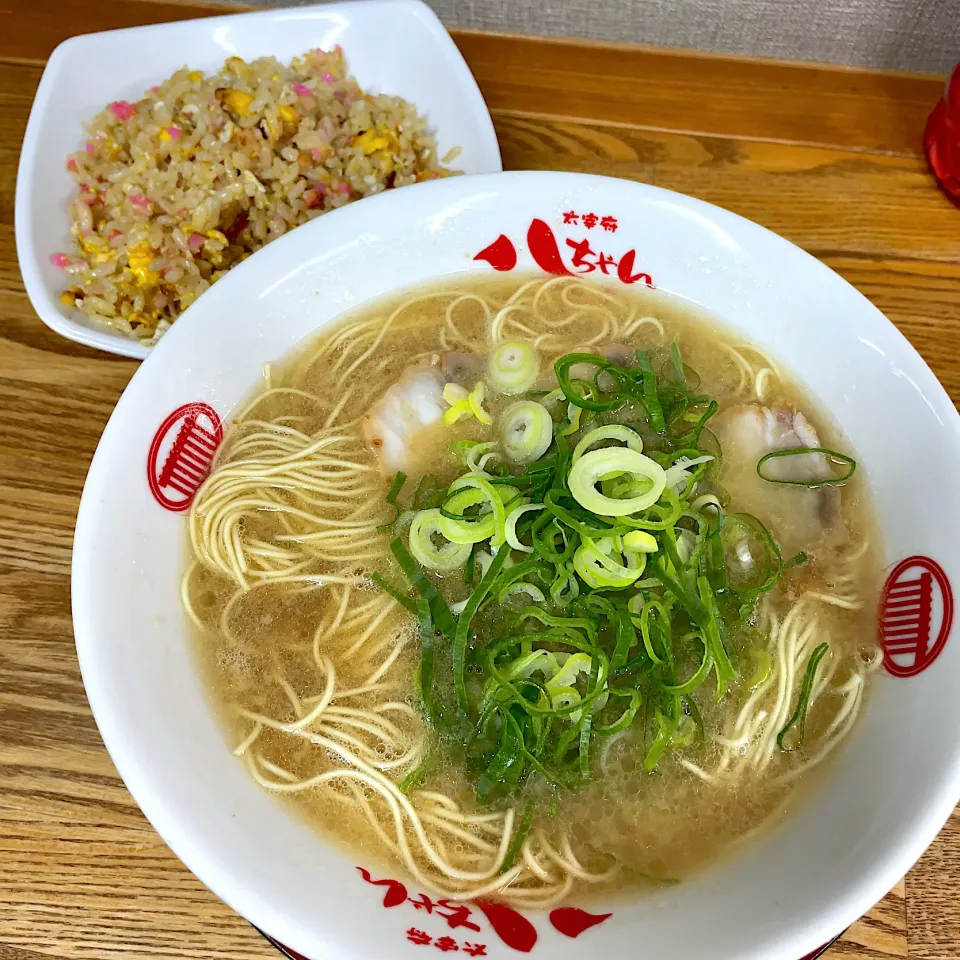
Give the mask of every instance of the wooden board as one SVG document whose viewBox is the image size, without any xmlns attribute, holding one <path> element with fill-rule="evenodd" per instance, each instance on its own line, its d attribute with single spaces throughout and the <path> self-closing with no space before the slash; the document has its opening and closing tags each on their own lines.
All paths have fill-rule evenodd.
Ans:
<svg viewBox="0 0 960 960">
<path fill-rule="evenodd" d="M 71 534 L 87 465 L 110 412 L 136 364 L 60 340 L 40 323 L 25 297 L 16 264 L 13 231 L 13 189 L 20 142 L 43 62 L 55 45 L 71 34 L 208 14 L 212 6 L 138 0 L 11 1 L 0 13 L 0 960 L 136 958 L 273 958 L 277 955 L 256 931 L 208 892 L 173 856 L 143 818 L 114 771 L 87 707 L 72 642 L 69 596 Z M 894 321 L 929 362 L 956 401 L 960 397 L 960 214 L 936 189 L 919 154 L 923 123 L 942 88 L 942 79 L 564 41 L 526 39 L 460 32 L 454 35 L 491 105 L 507 168 L 573 169 L 620 176 L 682 190 L 742 213 L 795 241 L 845 276 Z M 955 817 L 906 880 L 845 934 L 827 956 L 863 960 L 960 958 L 960 818 Z"/>
</svg>

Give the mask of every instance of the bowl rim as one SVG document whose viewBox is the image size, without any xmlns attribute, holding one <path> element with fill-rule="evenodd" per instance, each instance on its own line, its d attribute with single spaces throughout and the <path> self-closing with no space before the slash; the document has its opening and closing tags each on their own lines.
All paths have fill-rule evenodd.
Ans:
<svg viewBox="0 0 960 960">
<path fill-rule="evenodd" d="M 889 319 L 852 285 L 820 260 L 765 227 L 713 204 L 652 185 L 590 174 L 555 171 L 509 171 L 415 185 L 421 194 L 459 191 L 478 193 L 505 184 L 542 181 L 559 185 L 574 180 L 585 187 L 596 181 L 642 192 L 679 205 L 727 228 L 739 231 L 743 242 L 773 244 L 792 257 L 801 257 L 832 283 L 841 283 L 855 293 L 874 324 L 886 324 L 901 352 L 918 362 L 922 370 L 924 395 L 938 401 L 937 412 L 945 412 L 955 448 L 960 449 L 960 415 L 946 391 L 915 348 Z M 832 906 L 790 931 L 790 947 L 809 939 L 808 951 L 837 934 L 872 908 L 909 870 L 943 827 L 960 798 L 960 764 L 955 764 L 938 781 L 938 788 L 923 797 L 923 815 L 907 825 L 883 865 L 834 900 Z M 217 863 L 199 861 L 179 824 L 167 816 L 162 798 L 142 775 L 126 733 L 111 723 L 108 730 L 100 729 L 105 744 L 134 799 L 170 847 L 211 890 L 257 926 L 272 931 L 272 918 L 282 913 L 229 883 Z M 81 625 L 86 614 L 85 582 L 90 574 L 77 564 L 87 545 L 92 512 L 86 485 L 77 518 L 72 584 L 77 647 L 83 678 L 95 717 L 108 716 L 110 707 L 99 690 L 94 645 L 89 628 Z M 352 204 L 333 212 L 338 222 L 362 209 L 369 217 L 377 214 L 374 205 L 388 203 L 399 194 L 385 193 L 368 199 L 365 209 Z M 124 413 L 122 396 L 102 435 L 106 439 Z M 99 446 L 88 475 L 88 485 L 102 470 Z M 288 237 L 281 237 L 270 248 L 279 256 Z M 176 338 L 177 344 L 193 330 L 188 323 Z M 317 223 L 330 222 L 327 216 L 304 226 L 318 232 Z M 166 350 L 145 368 L 166 362 Z M 228 887 L 232 890 L 226 897 L 221 891 Z M 196 305 L 188 312 L 200 314 Z M 764 959 L 775 955 L 764 951 Z"/>
<path fill-rule="evenodd" d="M 88 325 L 61 312 L 59 302 L 42 277 L 42 258 L 31 220 L 31 198 L 38 188 L 35 172 L 47 106 L 59 89 L 63 61 L 77 49 L 96 48 L 105 43 L 116 44 L 139 40 L 148 44 L 160 43 L 163 34 L 200 33 L 215 25 L 226 27 L 241 22 L 249 26 L 258 21 L 295 25 L 315 17 L 332 18 L 362 9 L 365 13 L 379 7 L 387 16 L 393 10 L 415 18 L 428 30 L 438 72 L 455 79 L 483 147 L 482 173 L 502 171 L 502 159 L 492 119 L 478 84 L 463 55 L 434 11 L 422 0 L 339 0 L 296 7 L 255 10 L 80 34 L 62 41 L 50 54 L 37 87 L 23 139 L 17 170 L 14 205 L 15 247 L 25 290 L 35 311 L 44 324 L 66 339 L 117 355 L 139 359 L 147 357 L 153 348 L 103 326 Z M 77 129 L 79 138 L 85 118 L 78 118 Z M 69 218 L 63 210 L 65 223 Z"/>
</svg>

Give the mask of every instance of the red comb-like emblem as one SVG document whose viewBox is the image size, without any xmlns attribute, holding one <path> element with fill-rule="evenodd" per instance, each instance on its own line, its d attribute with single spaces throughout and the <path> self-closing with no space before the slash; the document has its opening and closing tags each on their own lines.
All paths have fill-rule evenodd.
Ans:
<svg viewBox="0 0 960 960">
<path fill-rule="evenodd" d="M 886 671 L 896 677 L 912 677 L 926 669 L 940 654 L 950 633 L 953 621 L 954 603 L 950 582 L 940 565 L 926 556 L 913 556 L 903 560 L 894 567 L 885 583 L 880 614 L 879 637 L 884 650 Z"/>
<path fill-rule="evenodd" d="M 221 419 L 213 408 L 203 402 L 193 402 L 177 408 L 160 425 L 151 443 L 147 460 L 147 479 L 151 492 L 160 505 L 173 512 L 181 512 L 188 509 L 198 488 L 208 474 L 214 455 L 223 435 Z"/>
</svg>

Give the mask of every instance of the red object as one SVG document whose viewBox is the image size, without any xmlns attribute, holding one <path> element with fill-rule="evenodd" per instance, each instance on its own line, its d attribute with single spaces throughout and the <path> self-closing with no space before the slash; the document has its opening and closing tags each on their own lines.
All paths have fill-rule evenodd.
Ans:
<svg viewBox="0 0 960 960">
<path fill-rule="evenodd" d="M 623 255 L 618 265 L 618 276 L 621 281 L 626 284 L 631 284 L 642 280 L 649 289 L 655 289 L 652 278 L 649 274 L 641 272 L 635 275 L 633 273 L 636 255 L 633 249 Z"/>
<path fill-rule="evenodd" d="M 546 272 L 556 275 L 570 275 L 569 271 L 564 264 L 553 232 L 546 222 L 540 219 L 533 219 L 527 233 L 528 246 L 533 257 L 538 266 Z"/>
<path fill-rule="evenodd" d="M 502 233 L 495 241 L 476 255 L 473 259 L 487 261 L 496 271 L 503 272 L 512 270 L 517 265 L 517 253 L 511 240 Z"/>
<path fill-rule="evenodd" d="M 612 913 L 598 914 L 592 914 L 579 908 L 571 907 L 562 907 L 552 911 L 549 916 L 550 923 L 564 936 L 575 938 L 586 930 L 603 922 L 610 917 Z"/>
<path fill-rule="evenodd" d="M 590 256 L 596 256 L 596 254 L 590 247 L 589 240 L 575 241 L 567 238 L 565 242 L 574 252 L 572 258 L 572 266 L 575 268 L 584 268 L 581 272 L 586 273 L 593 272 L 598 265 L 586 258 Z"/>
<path fill-rule="evenodd" d="M 505 944 L 520 952 L 530 952 L 536 944 L 538 937 L 536 929 L 531 922 L 518 912 L 500 903 L 478 899 L 475 904 L 484 914 L 496 933 Z"/>
<path fill-rule="evenodd" d="M 362 867 L 357 866 L 357 869 L 365 881 L 370 884 L 378 886 L 383 886 L 387 888 L 384 895 L 383 904 L 384 908 L 389 908 L 401 905 L 407 901 L 407 891 L 404 885 L 398 881 L 390 879 L 377 880 L 373 880 L 370 873 Z"/>
<path fill-rule="evenodd" d="M 947 83 L 943 98 L 937 103 L 929 117 L 924 134 L 924 150 L 930 167 L 942 189 L 956 204 L 960 205 L 960 64 L 958 64 Z"/>
<path fill-rule="evenodd" d="M 471 909 L 462 903 L 458 903 L 446 898 L 434 901 L 426 894 L 420 893 L 417 898 L 410 898 L 408 902 L 412 904 L 416 910 L 424 910 L 429 914 L 434 914 L 445 919 L 451 929 L 464 928 L 476 932 L 480 932 L 481 928 L 470 920 Z"/>
<path fill-rule="evenodd" d="M 879 638 L 885 654 L 884 663 L 887 672 L 896 677 L 913 677 L 929 667 L 941 652 L 950 634 L 954 612 L 954 600 L 950 582 L 939 564 L 926 556 L 911 556 L 897 564 L 888 577 L 883 590 L 879 628 Z M 931 641 L 934 626 L 935 600 L 934 589 L 940 597 L 939 621 L 935 638 Z"/>
<path fill-rule="evenodd" d="M 208 474 L 214 455 L 223 435 L 221 419 L 214 409 L 205 403 L 195 402 L 180 406 L 166 418 L 155 433 L 149 449 L 146 467 L 148 484 L 153 495 L 160 505 L 173 512 L 182 512 L 188 509 L 199 487 Z"/>
</svg>

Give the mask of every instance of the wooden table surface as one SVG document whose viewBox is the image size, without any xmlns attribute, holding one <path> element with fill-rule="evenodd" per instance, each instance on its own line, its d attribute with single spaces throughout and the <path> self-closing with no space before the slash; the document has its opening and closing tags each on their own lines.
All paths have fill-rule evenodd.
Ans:
<svg viewBox="0 0 960 960">
<path fill-rule="evenodd" d="M 56 958 L 241 958 L 271 960 L 277 955 L 255 930 L 207 891 L 169 851 L 138 810 L 110 763 L 84 696 L 71 631 L 69 589 L 71 539 L 84 477 L 103 426 L 137 364 L 75 345 L 50 332 L 35 315 L 23 291 L 14 248 L 13 193 L 20 143 L 44 61 L 56 44 L 72 34 L 208 14 L 210 7 L 129 0 L 6 0 L 0 8 L 0 960 Z M 960 392 L 960 214 L 941 194 L 926 171 L 920 148 L 924 119 L 942 92 L 942 79 L 614 46 L 460 33 L 455 36 L 491 108 L 507 169 L 536 168 L 599 172 L 673 188 L 729 208 L 782 234 L 824 261 L 869 297 L 912 341 L 957 402 Z M 956 812 L 935 843 L 909 875 L 830 950 L 830 958 L 960 958 L 960 816 Z"/>
</svg>

